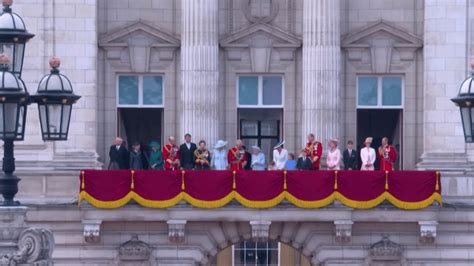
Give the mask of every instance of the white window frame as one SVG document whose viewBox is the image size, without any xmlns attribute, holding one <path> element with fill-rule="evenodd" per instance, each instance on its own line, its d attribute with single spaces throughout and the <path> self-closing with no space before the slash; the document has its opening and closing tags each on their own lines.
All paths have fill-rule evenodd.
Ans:
<svg viewBox="0 0 474 266">
<path fill-rule="evenodd" d="M 153 74 L 155 73 L 145 74 L 135 74 L 121 73 L 116 76 L 116 104 L 117 108 L 164 108 L 165 104 L 165 75 L 159 73 Z M 138 104 L 119 104 L 119 78 L 122 76 L 129 76 L 138 77 Z M 156 77 L 158 76 L 162 78 L 162 104 L 159 105 L 155 104 L 143 104 L 143 78 L 147 76 L 151 76 Z"/>
<path fill-rule="evenodd" d="M 278 246 L 277 250 L 278 254 L 277 255 L 278 261 L 277 265 L 280 266 L 281 260 L 281 242 L 278 241 Z M 232 257 L 231 255 L 232 261 L 232 266 L 235 266 L 235 244 L 232 245 L 232 252 L 231 250 Z M 269 239 L 267 242 L 270 241 Z M 242 241 L 244 241 L 243 239 Z"/>
<path fill-rule="evenodd" d="M 356 82 L 356 99 L 357 109 L 404 109 L 405 91 L 405 80 L 403 75 L 372 75 L 366 74 L 368 75 L 357 75 Z M 399 77 L 401 80 L 401 105 L 383 105 L 382 100 L 383 100 L 382 96 L 383 90 L 383 77 Z M 377 105 L 359 105 L 359 78 L 365 78 L 363 77 L 377 78 Z"/>
<path fill-rule="evenodd" d="M 237 74 L 236 85 L 236 104 L 238 108 L 282 108 L 284 107 L 285 95 L 285 84 L 284 75 L 278 74 L 239 74 L 238 76 Z M 282 101 L 281 105 L 264 105 L 263 102 L 263 78 L 265 77 L 280 77 L 282 81 Z M 258 79 L 258 101 L 257 105 L 244 105 L 239 103 L 239 82 L 241 77 L 257 77 Z"/>
</svg>

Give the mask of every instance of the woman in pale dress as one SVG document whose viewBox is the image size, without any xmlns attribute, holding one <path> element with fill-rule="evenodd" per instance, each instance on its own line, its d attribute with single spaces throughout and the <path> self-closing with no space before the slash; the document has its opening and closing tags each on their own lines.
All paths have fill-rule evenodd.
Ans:
<svg viewBox="0 0 474 266">
<path fill-rule="evenodd" d="M 219 140 L 215 145 L 215 150 L 212 154 L 211 163 L 211 167 L 216 170 L 226 170 L 228 167 L 227 156 L 227 152 L 225 149 L 226 144 L 227 146 L 227 142 L 222 140 Z"/>
<path fill-rule="evenodd" d="M 365 141 L 365 146 L 360 152 L 361 161 L 362 163 L 361 170 L 369 171 L 373 171 L 374 169 L 374 163 L 376 159 L 376 155 L 375 150 L 371 147 L 372 141 L 372 137 L 367 137 Z"/>
<path fill-rule="evenodd" d="M 287 150 L 283 148 L 285 142 L 284 140 L 280 142 L 274 147 L 273 154 L 273 161 L 275 164 L 275 170 L 281 170 L 285 169 L 286 163 L 286 162 L 288 159 L 288 152 Z"/>
<path fill-rule="evenodd" d="M 330 170 L 340 170 L 341 154 L 340 150 L 337 147 L 338 143 L 338 139 L 330 139 L 328 146 L 329 146 L 329 150 L 328 150 L 326 158 L 326 163 L 329 171 Z"/>
</svg>

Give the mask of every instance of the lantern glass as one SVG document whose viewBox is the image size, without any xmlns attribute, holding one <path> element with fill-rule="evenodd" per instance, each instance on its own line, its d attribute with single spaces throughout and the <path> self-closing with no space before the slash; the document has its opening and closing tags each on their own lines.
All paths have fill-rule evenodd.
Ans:
<svg viewBox="0 0 474 266">
<path fill-rule="evenodd" d="M 11 58 L 10 62 L 8 65 L 8 70 L 12 72 L 19 77 L 21 76 L 22 67 L 23 63 L 24 53 L 25 44 L 24 43 L 16 42 L 1 42 L 0 40 L 0 53 L 2 53 L 6 55 L 10 58 Z"/>
<path fill-rule="evenodd" d="M 56 103 L 46 103 L 42 104 L 39 104 L 40 121 L 44 140 L 65 140 L 67 139 L 70 120 L 72 105 L 68 104 Z"/>
<path fill-rule="evenodd" d="M 0 137 L 2 140 L 9 139 L 18 140 L 22 140 L 24 135 L 24 125 L 26 117 L 26 106 L 19 103 L 0 103 Z"/>
<path fill-rule="evenodd" d="M 472 115 L 474 111 L 471 107 L 467 106 L 463 106 L 465 107 L 460 107 L 462 123 L 463 125 L 464 133 L 466 142 L 472 142 L 473 140 L 473 136 L 472 132 L 473 126 L 473 120 L 472 122 L 473 115 Z"/>
</svg>

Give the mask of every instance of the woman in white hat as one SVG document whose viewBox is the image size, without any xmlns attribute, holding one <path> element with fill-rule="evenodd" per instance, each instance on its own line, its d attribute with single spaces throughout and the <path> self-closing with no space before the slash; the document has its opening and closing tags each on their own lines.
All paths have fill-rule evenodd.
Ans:
<svg viewBox="0 0 474 266">
<path fill-rule="evenodd" d="M 216 170 L 226 170 L 228 167 L 227 156 L 227 152 L 225 149 L 226 144 L 227 146 L 227 142 L 222 140 L 218 140 L 218 142 L 214 145 L 215 150 L 212 154 L 211 163 L 212 168 Z"/>
<path fill-rule="evenodd" d="M 275 165 L 275 170 L 281 170 L 285 169 L 286 163 L 288 159 L 288 152 L 287 150 L 283 148 L 285 142 L 284 140 L 280 142 L 274 147 L 273 154 L 273 161 Z"/>
<path fill-rule="evenodd" d="M 262 171 L 265 170 L 265 156 L 261 151 L 260 147 L 256 146 L 252 146 L 252 147 L 251 166 L 252 170 Z"/>
<path fill-rule="evenodd" d="M 376 155 L 375 151 L 371 146 L 373 138 L 371 137 L 367 137 L 364 143 L 365 147 L 360 151 L 361 162 L 362 162 L 361 170 L 372 171 L 374 170 L 374 163 L 376 159 Z"/>
<path fill-rule="evenodd" d="M 328 144 L 329 148 L 327 153 L 326 160 L 328 170 L 340 170 L 341 154 L 340 150 L 337 147 L 339 140 L 334 138 L 333 138 L 331 139 L 330 139 Z"/>
</svg>

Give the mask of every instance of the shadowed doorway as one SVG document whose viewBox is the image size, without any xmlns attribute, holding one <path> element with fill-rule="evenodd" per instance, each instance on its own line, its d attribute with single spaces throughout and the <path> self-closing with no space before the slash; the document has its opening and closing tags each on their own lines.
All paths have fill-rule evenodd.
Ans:
<svg viewBox="0 0 474 266">
<path fill-rule="evenodd" d="M 372 147 L 377 151 L 378 148 L 381 144 L 382 137 L 389 137 L 389 143 L 396 148 L 398 155 L 397 161 L 395 163 L 395 169 L 401 170 L 402 152 L 403 113 L 401 109 L 357 109 L 357 144 L 359 152 L 362 146 L 364 148 L 364 141 L 366 137 L 373 137 Z M 374 167 L 378 169 L 379 165 L 377 160 Z"/>
</svg>

